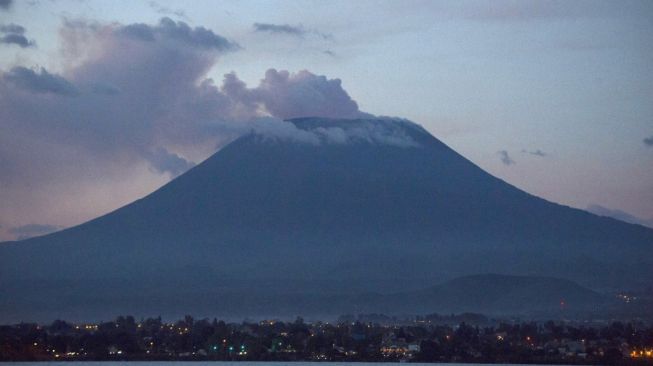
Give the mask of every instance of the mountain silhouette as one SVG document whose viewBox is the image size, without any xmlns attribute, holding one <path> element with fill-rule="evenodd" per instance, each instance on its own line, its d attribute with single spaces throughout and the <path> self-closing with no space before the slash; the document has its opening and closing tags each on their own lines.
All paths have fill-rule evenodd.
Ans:
<svg viewBox="0 0 653 366">
<path fill-rule="evenodd" d="M 300 299 L 351 296 L 364 293 L 389 294 L 417 291 L 454 278 L 482 273 L 552 277 L 569 280 L 591 289 L 601 291 L 644 289 L 653 277 L 653 230 L 599 216 L 537 198 L 483 171 L 414 123 L 397 119 L 335 120 L 320 118 L 303 118 L 287 121 L 282 133 L 254 131 L 233 141 L 206 160 L 149 195 L 108 214 L 75 227 L 41 237 L 0 244 L 0 320 L 114 317 L 117 313 L 180 315 L 191 313 L 215 314 L 214 309 L 236 308 L 265 316 L 265 307 L 260 304 L 282 298 Z M 310 307 L 315 314 L 329 311 Z"/>
</svg>

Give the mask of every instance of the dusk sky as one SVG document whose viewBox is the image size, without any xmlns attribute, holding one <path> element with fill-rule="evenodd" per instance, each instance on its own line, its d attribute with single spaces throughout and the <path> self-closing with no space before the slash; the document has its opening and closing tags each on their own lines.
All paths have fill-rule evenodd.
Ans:
<svg viewBox="0 0 653 366">
<path fill-rule="evenodd" d="M 597 205 L 653 220 L 653 1 L 258 1 L 168 1 L 0 0 L 0 240 L 12 240 L 82 223 L 146 195 L 212 154 L 226 143 L 255 127 L 280 126 L 280 119 L 311 115 L 330 117 L 396 116 L 412 120 L 485 170 L 530 193 L 566 205 L 581 208 Z"/>
</svg>

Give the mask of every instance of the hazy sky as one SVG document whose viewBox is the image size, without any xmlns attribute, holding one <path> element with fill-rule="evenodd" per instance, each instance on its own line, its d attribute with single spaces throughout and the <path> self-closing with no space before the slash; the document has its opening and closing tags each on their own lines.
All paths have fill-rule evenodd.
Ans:
<svg viewBox="0 0 653 366">
<path fill-rule="evenodd" d="M 485 170 L 529 192 L 559 203 L 581 208 L 596 204 L 653 219 L 653 2 L 649 1 L 341 1 L 150 1 L 0 0 L 0 240 L 27 236 L 77 224 L 121 206 L 148 193 L 201 160 L 246 129 L 254 117 L 269 116 L 279 119 L 308 114 L 348 117 L 366 113 L 404 117 L 414 121 Z"/>
</svg>

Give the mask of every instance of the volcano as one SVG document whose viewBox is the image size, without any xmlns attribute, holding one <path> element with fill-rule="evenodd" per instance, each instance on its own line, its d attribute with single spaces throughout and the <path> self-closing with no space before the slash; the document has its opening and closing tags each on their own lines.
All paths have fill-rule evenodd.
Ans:
<svg viewBox="0 0 653 366">
<path fill-rule="evenodd" d="M 458 277 L 486 273 L 565 279 L 599 292 L 645 288 L 653 277 L 653 230 L 553 203 L 526 193 L 482 170 L 412 122 L 396 119 L 337 120 L 320 118 L 302 118 L 284 122 L 283 133 L 253 131 L 233 141 L 200 164 L 149 195 L 108 214 L 75 227 L 41 237 L 0 244 L 0 320 L 95 319 L 123 314 L 177 316 L 187 314 L 227 317 L 231 315 L 278 316 L 292 311 L 326 315 L 333 311 L 356 311 L 353 299 L 369 293 L 384 299 L 389 294 L 412 294 Z"/>
</svg>

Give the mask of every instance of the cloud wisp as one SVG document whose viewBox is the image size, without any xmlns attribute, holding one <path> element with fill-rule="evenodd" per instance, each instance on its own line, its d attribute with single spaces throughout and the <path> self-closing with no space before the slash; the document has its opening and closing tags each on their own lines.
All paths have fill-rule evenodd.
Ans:
<svg viewBox="0 0 653 366">
<path fill-rule="evenodd" d="M 548 156 L 548 154 L 539 149 L 535 150 L 530 150 L 522 149 L 521 153 L 528 154 L 534 156 L 540 157 L 544 157 Z"/>
<path fill-rule="evenodd" d="M 325 39 L 330 39 L 333 37 L 329 34 L 323 33 L 313 29 L 308 29 L 300 25 L 295 26 L 287 24 L 258 23 L 257 23 L 254 23 L 253 26 L 255 32 L 275 34 L 278 35 L 287 35 L 299 37 L 303 37 L 307 35 L 313 35 Z"/>
<path fill-rule="evenodd" d="M 151 8 L 159 14 L 169 16 L 175 16 L 188 20 L 188 17 L 183 9 L 174 9 L 164 6 L 160 4 L 155 1 L 151 1 L 148 3 Z"/>
<path fill-rule="evenodd" d="M 498 154 L 501 161 L 504 165 L 508 166 L 516 164 L 516 162 L 512 159 L 507 150 L 501 150 L 496 153 Z"/>
<path fill-rule="evenodd" d="M 280 34 L 288 34 L 292 35 L 301 36 L 305 34 L 306 30 L 299 26 L 293 26 L 286 24 L 281 25 L 266 23 L 254 23 L 253 27 L 256 32 L 266 32 Z"/>
</svg>

